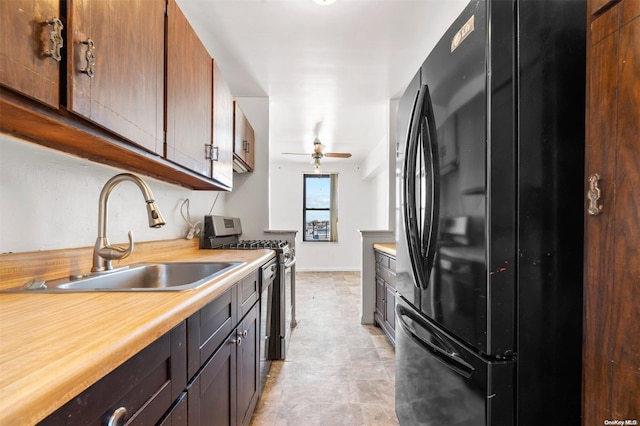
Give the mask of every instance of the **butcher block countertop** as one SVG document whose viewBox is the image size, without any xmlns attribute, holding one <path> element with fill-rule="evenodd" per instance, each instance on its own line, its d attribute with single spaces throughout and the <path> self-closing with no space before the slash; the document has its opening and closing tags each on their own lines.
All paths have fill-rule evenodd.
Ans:
<svg viewBox="0 0 640 426">
<path fill-rule="evenodd" d="M 396 244 L 394 243 L 374 243 L 373 245 L 374 249 L 376 249 L 394 257 L 396 256 Z"/>
<path fill-rule="evenodd" d="M 189 291 L 44 294 L 0 294 L 0 425 L 30 425 L 38 422 L 204 306 L 275 255 L 272 250 L 198 250 L 197 241 L 174 240 L 164 242 L 142 243 L 136 245 L 136 251 L 125 264 L 154 261 L 231 261 L 246 262 L 243 266 L 220 276 L 196 290 Z M 31 278 L 50 279 L 91 269 L 91 248 L 0 255 L 0 288 L 12 287 L 23 283 Z"/>
</svg>

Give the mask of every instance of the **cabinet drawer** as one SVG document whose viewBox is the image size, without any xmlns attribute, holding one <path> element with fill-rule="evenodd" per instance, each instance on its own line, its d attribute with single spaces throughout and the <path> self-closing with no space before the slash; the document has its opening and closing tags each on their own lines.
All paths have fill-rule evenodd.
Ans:
<svg viewBox="0 0 640 426">
<path fill-rule="evenodd" d="M 210 356 L 217 350 L 236 325 L 237 319 L 237 305 L 236 287 L 233 287 L 205 306 L 199 311 L 187 319 L 188 349 L 188 378 L 193 377 Z"/>
<path fill-rule="evenodd" d="M 378 251 L 375 251 L 375 256 L 376 264 L 381 266 L 385 268 L 389 268 L 389 257 L 385 255 Z"/>
<path fill-rule="evenodd" d="M 396 259 L 394 258 L 389 258 L 389 270 L 395 273 L 396 269 Z"/>
<path fill-rule="evenodd" d="M 241 280 L 238 284 L 238 295 L 240 302 L 238 317 L 240 320 L 246 314 L 257 301 L 259 297 L 259 272 L 255 270 L 255 272 Z"/>
<path fill-rule="evenodd" d="M 186 326 L 184 322 L 164 335 L 76 397 L 41 422 L 42 425 L 94 425 L 106 424 L 115 411 L 121 408 L 127 409 L 123 420 L 139 424 L 157 424 L 186 386 Z"/>
<path fill-rule="evenodd" d="M 395 288 L 396 282 L 396 278 L 395 273 L 390 270 L 386 268 L 384 268 L 380 265 L 376 265 L 376 276 Z"/>
</svg>

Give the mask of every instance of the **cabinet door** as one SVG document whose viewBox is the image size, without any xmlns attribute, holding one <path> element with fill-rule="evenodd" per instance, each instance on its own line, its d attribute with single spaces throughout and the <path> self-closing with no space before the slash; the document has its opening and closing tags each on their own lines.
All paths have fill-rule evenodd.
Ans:
<svg viewBox="0 0 640 426">
<path fill-rule="evenodd" d="M 590 17 L 588 35 L 587 104 L 586 178 L 598 173 L 602 180 L 595 180 L 599 186 L 601 198 L 597 202 L 603 209 L 597 214 L 585 214 L 583 377 L 583 424 L 601 424 L 614 419 L 640 419 L 640 392 L 638 342 L 640 331 L 639 287 L 640 267 L 638 256 L 640 249 L 640 192 L 637 187 L 640 179 L 640 58 L 640 4 L 637 0 L 623 0 L 608 9 L 601 9 L 604 2 L 591 0 L 590 11 L 602 10 L 601 14 Z M 584 192 L 590 192 L 590 182 Z"/>
<path fill-rule="evenodd" d="M 246 118 L 244 114 L 240 108 L 237 102 L 234 101 L 234 134 L 233 151 L 236 157 L 240 158 L 244 163 L 244 147 L 246 144 Z"/>
<path fill-rule="evenodd" d="M 206 49 L 174 0 L 168 2 L 167 31 L 167 113 L 166 158 L 207 177 L 212 177 L 212 160 L 206 158 L 206 145 L 212 144 L 212 59 Z"/>
<path fill-rule="evenodd" d="M 244 159 L 250 171 L 254 170 L 255 160 L 254 150 L 255 146 L 255 134 L 254 130 L 249 121 L 245 118 L 245 134 L 246 142 L 244 148 Z"/>
<path fill-rule="evenodd" d="M 55 38 L 57 23 L 46 24 L 53 18 L 61 19 L 59 8 L 59 0 L 1 0 L 0 5 L 0 26 L 2 34 L 0 38 L 0 83 L 23 94 L 55 108 L 59 107 L 59 61 L 50 56 L 46 56 L 45 51 L 52 50 L 52 32 Z"/>
<path fill-rule="evenodd" d="M 68 89 L 68 109 L 159 155 L 163 154 L 164 146 L 163 134 L 164 108 L 164 36 L 165 0 L 132 0 L 128 1 L 114 0 L 69 0 L 68 5 L 69 24 L 67 41 L 68 57 L 67 69 Z"/>
<path fill-rule="evenodd" d="M 237 348 L 237 419 L 243 425 L 247 425 L 251 419 L 252 414 L 257 402 L 260 384 L 259 369 L 259 304 L 256 303 L 244 319 L 239 325 L 237 334 L 242 337 L 241 343 Z"/>
<path fill-rule="evenodd" d="M 391 330 L 395 330 L 395 289 L 387 284 L 386 286 L 385 309 L 386 307 L 385 321 L 386 319 L 387 324 Z M 393 340 L 395 338 L 394 333 L 390 333 Z"/>
<path fill-rule="evenodd" d="M 205 306 L 193 315 L 187 319 L 187 331 L 189 338 L 187 351 L 188 353 L 188 375 L 189 379 L 195 375 L 200 368 L 206 361 L 225 341 L 237 324 L 237 292 L 236 288 L 231 288 Z"/>
<path fill-rule="evenodd" d="M 232 333 L 225 342 L 206 364 L 188 389 L 188 424 L 193 425 L 229 426 L 237 424 L 236 417 L 236 365 L 237 339 L 236 333 Z"/>
<path fill-rule="evenodd" d="M 213 142 L 214 148 L 217 152 L 217 157 L 214 157 L 212 174 L 212 178 L 224 185 L 232 188 L 233 170 L 233 110 L 234 106 L 233 97 L 229 88 L 222 74 L 214 60 L 213 67 Z"/>
</svg>

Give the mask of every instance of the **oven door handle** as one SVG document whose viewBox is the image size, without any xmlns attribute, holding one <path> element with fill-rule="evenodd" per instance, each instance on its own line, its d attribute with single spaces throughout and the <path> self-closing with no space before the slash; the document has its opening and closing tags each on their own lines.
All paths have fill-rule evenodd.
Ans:
<svg viewBox="0 0 640 426">
<path fill-rule="evenodd" d="M 289 262 L 285 262 L 284 267 L 285 265 L 285 269 L 287 269 L 295 265 L 296 261 L 296 257 L 294 255 L 293 257 Z"/>
</svg>

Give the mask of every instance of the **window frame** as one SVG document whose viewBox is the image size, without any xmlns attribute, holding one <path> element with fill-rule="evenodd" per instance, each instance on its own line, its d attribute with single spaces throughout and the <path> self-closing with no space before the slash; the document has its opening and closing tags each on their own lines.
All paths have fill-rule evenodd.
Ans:
<svg viewBox="0 0 640 426">
<path fill-rule="evenodd" d="M 331 210 L 334 203 L 332 199 L 335 195 L 332 187 L 333 183 L 332 181 L 334 173 L 303 173 L 303 189 L 302 218 L 303 224 L 302 241 L 312 243 L 328 243 L 337 242 L 337 233 L 333 225 L 331 227 L 332 219 L 336 212 Z M 318 179 L 328 179 L 329 183 L 329 207 L 324 208 L 311 208 L 307 207 L 307 178 Z M 315 239 L 307 237 L 307 211 L 325 211 L 329 212 L 329 221 L 330 231 L 327 239 Z"/>
</svg>

